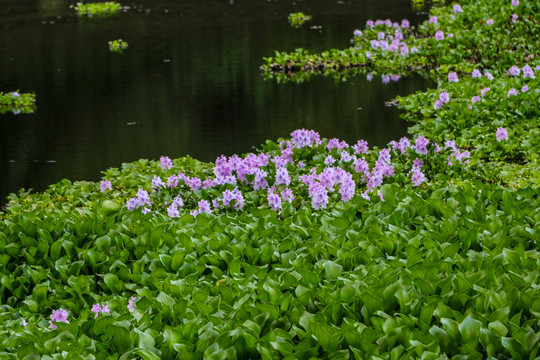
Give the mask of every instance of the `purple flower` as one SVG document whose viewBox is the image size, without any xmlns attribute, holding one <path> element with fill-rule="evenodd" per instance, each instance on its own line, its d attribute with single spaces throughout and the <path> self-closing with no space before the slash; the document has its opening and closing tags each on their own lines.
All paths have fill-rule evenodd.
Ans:
<svg viewBox="0 0 540 360">
<path fill-rule="evenodd" d="M 281 194 L 283 201 L 288 201 L 286 202 L 292 203 L 294 196 L 292 190 L 289 188 L 285 188 L 282 192 Z"/>
<path fill-rule="evenodd" d="M 358 159 L 354 161 L 355 171 L 358 173 L 367 173 L 369 170 L 369 164 L 363 159 Z"/>
<path fill-rule="evenodd" d="M 377 36 L 378 40 L 382 40 L 385 39 L 385 33 L 383 32 L 378 32 Z"/>
<path fill-rule="evenodd" d="M 522 68 L 523 74 L 523 78 L 527 78 L 528 77 L 532 79 L 535 79 L 535 77 L 533 69 L 527 64 Z"/>
<path fill-rule="evenodd" d="M 331 156 L 333 155 L 329 155 L 325 158 L 324 162 L 326 165 L 330 165 L 334 163 L 336 160 Z"/>
<path fill-rule="evenodd" d="M 414 187 L 418 186 L 425 181 L 425 177 L 423 173 L 417 168 L 414 168 L 412 172 L 411 181 Z"/>
<path fill-rule="evenodd" d="M 138 207 L 138 203 L 136 199 L 137 198 L 131 198 L 127 201 L 126 206 L 129 211 L 133 211 L 134 210 Z"/>
<path fill-rule="evenodd" d="M 511 95 L 516 95 L 518 94 L 516 89 L 512 88 L 508 91 L 507 96 L 508 99 Z"/>
<path fill-rule="evenodd" d="M 521 90 L 523 93 L 529 90 L 530 89 L 528 85 L 524 85 Z"/>
<path fill-rule="evenodd" d="M 519 75 L 521 71 L 520 68 L 515 65 L 509 69 L 507 73 L 510 75 L 517 76 Z"/>
<path fill-rule="evenodd" d="M 100 184 L 100 190 L 101 192 L 105 192 L 107 190 L 112 190 L 112 185 L 110 181 L 106 180 L 102 180 Z"/>
<path fill-rule="evenodd" d="M 432 16 L 430 17 L 428 22 L 431 24 L 437 24 L 437 18 L 436 16 Z"/>
<path fill-rule="evenodd" d="M 406 29 L 404 28 L 408 28 L 410 27 L 410 23 L 407 19 L 403 19 L 401 23 L 401 28 Z"/>
<path fill-rule="evenodd" d="M 278 194 L 274 193 L 269 193 L 267 197 L 268 202 L 271 209 L 275 211 L 280 211 L 282 207 L 281 203 L 281 199 Z"/>
<path fill-rule="evenodd" d="M 390 81 L 390 77 L 387 75 L 382 75 L 381 78 L 382 83 L 384 84 L 388 84 Z"/>
<path fill-rule="evenodd" d="M 317 210 L 321 208 L 325 209 L 329 201 L 328 193 L 325 187 L 319 183 L 313 182 L 309 188 L 309 194 L 311 198 L 311 202 L 313 209 Z"/>
<path fill-rule="evenodd" d="M 177 207 L 173 202 L 167 209 L 168 216 L 172 218 L 179 217 L 179 212 Z"/>
<path fill-rule="evenodd" d="M 491 18 L 487 20 L 486 23 L 488 25 L 492 25 L 494 24 L 494 20 Z"/>
<path fill-rule="evenodd" d="M 339 192 L 341 195 L 341 200 L 345 202 L 348 201 L 354 196 L 355 192 L 356 185 L 353 179 L 352 178 L 352 174 L 348 173 L 346 174 L 342 180 L 340 185 Z"/>
<path fill-rule="evenodd" d="M 366 22 L 366 26 L 372 28 L 374 27 L 374 22 L 371 20 L 367 20 Z"/>
<path fill-rule="evenodd" d="M 353 147 L 355 151 L 355 153 L 360 154 L 364 153 L 368 151 L 368 145 L 367 141 L 363 140 L 358 140 L 357 144 L 354 146 Z"/>
<path fill-rule="evenodd" d="M 435 34 L 435 38 L 438 42 L 439 41 L 444 39 L 444 32 L 442 30 L 438 30 Z"/>
<path fill-rule="evenodd" d="M 21 318 L 21 322 L 23 327 L 26 327 L 27 325 L 27 321 L 23 318 Z"/>
<path fill-rule="evenodd" d="M 490 74 L 492 73 L 487 72 L 483 75 L 486 77 L 490 80 L 492 80 L 495 78 Z"/>
<path fill-rule="evenodd" d="M 391 161 L 390 149 L 386 148 L 384 149 L 383 149 L 379 152 L 379 156 L 378 159 L 383 162 L 388 163 L 392 162 Z"/>
<path fill-rule="evenodd" d="M 166 185 L 159 176 L 154 176 L 153 180 L 152 181 L 152 188 L 156 189 L 160 187 L 166 187 Z"/>
<path fill-rule="evenodd" d="M 206 189 L 214 187 L 214 181 L 210 179 L 205 179 L 203 183 L 203 189 Z"/>
<path fill-rule="evenodd" d="M 416 152 L 422 155 L 426 155 L 428 153 L 427 148 L 427 144 L 430 142 L 425 137 L 421 136 L 419 136 L 416 140 L 415 142 Z"/>
<path fill-rule="evenodd" d="M 448 149 L 449 148 L 453 150 L 456 150 L 457 148 L 455 141 L 451 140 L 447 140 L 445 143 L 445 149 Z"/>
<path fill-rule="evenodd" d="M 140 211 L 144 214 L 146 214 L 150 212 L 151 210 L 147 207 L 145 207 Z"/>
<path fill-rule="evenodd" d="M 479 96 L 474 96 L 471 100 L 471 101 L 473 104 L 481 100 L 481 97 Z"/>
<path fill-rule="evenodd" d="M 305 166 L 304 162 L 303 161 L 299 161 L 297 165 L 299 169 L 300 168 L 304 168 Z"/>
<path fill-rule="evenodd" d="M 167 180 L 167 187 L 172 188 L 174 188 L 178 186 L 178 176 L 173 174 Z"/>
<path fill-rule="evenodd" d="M 282 167 L 281 168 L 277 168 L 276 171 L 275 185 L 281 185 L 283 184 L 287 186 L 290 184 L 291 180 L 288 172 L 286 168 Z"/>
<path fill-rule="evenodd" d="M 423 161 L 417 158 L 413 162 L 413 168 L 416 168 L 420 169 L 423 165 Z"/>
<path fill-rule="evenodd" d="M 517 23 L 519 19 L 518 15 L 514 13 L 512 16 L 512 21 L 513 23 Z"/>
<path fill-rule="evenodd" d="M 458 4 L 454 4 L 453 9 L 454 13 L 459 13 L 463 12 L 463 11 L 460 5 Z"/>
<path fill-rule="evenodd" d="M 343 150 L 340 154 L 341 161 L 344 162 L 349 162 L 354 160 L 355 158 L 354 156 L 349 154 L 346 150 Z"/>
<path fill-rule="evenodd" d="M 380 200 L 380 201 L 384 202 L 384 200 L 382 192 L 379 190 L 377 192 L 377 196 L 379 196 Z"/>
<path fill-rule="evenodd" d="M 435 101 L 434 108 L 436 109 L 438 109 L 442 108 L 443 104 L 444 106 L 444 102 L 439 99 Z"/>
<path fill-rule="evenodd" d="M 496 138 L 498 142 L 499 142 L 503 140 L 508 140 L 508 133 L 506 129 L 502 127 L 498 127 L 496 131 Z"/>
<path fill-rule="evenodd" d="M 91 310 L 91 311 L 95 313 L 94 319 L 95 318 L 97 318 L 101 310 L 101 307 L 99 303 L 95 304 L 94 304 Z"/>
<path fill-rule="evenodd" d="M 15 91 L 10 94 L 14 97 L 18 97 L 21 95 L 17 92 Z"/>
<path fill-rule="evenodd" d="M 472 78 L 480 78 L 482 76 L 481 72 L 477 69 L 474 69 L 472 73 Z"/>
<path fill-rule="evenodd" d="M 178 208 L 183 207 L 184 203 L 182 198 L 181 195 L 177 195 L 175 199 L 173 200 L 172 205 L 173 205 Z"/>
<path fill-rule="evenodd" d="M 489 91 L 490 91 L 490 88 L 488 87 L 484 88 L 480 91 L 480 93 L 482 97 L 486 95 L 485 94 Z"/>
<path fill-rule="evenodd" d="M 129 301 L 128 300 L 128 304 L 127 306 L 128 310 L 135 310 L 134 304 L 137 298 L 135 297 L 131 297 Z"/>
<path fill-rule="evenodd" d="M 448 75 L 448 81 L 451 82 L 459 82 L 459 80 L 456 72 L 450 72 Z"/>
<path fill-rule="evenodd" d="M 173 165 L 173 164 L 170 158 L 165 156 L 161 156 L 160 159 L 160 163 L 161 167 L 163 170 L 171 168 Z"/>
<path fill-rule="evenodd" d="M 312 147 L 314 142 L 317 146 L 321 143 L 320 136 L 318 133 L 312 130 L 299 129 L 294 131 L 291 135 L 292 141 L 295 148 L 301 148 L 307 146 Z"/>
<path fill-rule="evenodd" d="M 254 190 L 258 190 L 267 188 L 268 187 L 268 183 L 266 179 L 267 173 L 267 172 L 259 168 L 255 168 L 254 173 L 255 177 L 253 181 L 253 186 Z"/>
<path fill-rule="evenodd" d="M 442 92 L 439 96 L 439 100 L 443 103 L 448 103 L 450 99 L 449 93 L 447 92 Z"/>
<path fill-rule="evenodd" d="M 519 5 L 519 0 L 512 0 L 511 3 L 511 5 L 515 7 Z"/>
<path fill-rule="evenodd" d="M 198 212 L 201 213 L 203 212 L 210 213 L 212 212 L 209 202 L 203 199 L 198 202 L 199 209 Z"/>
<path fill-rule="evenodd" d="M 52 322 L 61 322 L 68 323 L 69 325 L 69 321 L 67 319 L 68 315 L 67 311 L 61 308 L 58 310 L 54 310 L 50 316 L 51 321 L 50 319 L 49 324 L 51 329 L 57 329 L 57 326 Z"/>
<path fill-rule="evenodd" d="M 409 139 L 405 137 L 402 137 L 395 147 L 395 149 L 399 149 L 402 155 L 406 153 L 406 149 L 409 148 L 411 144 L 410 143 Z"/>
<path fill-rule="evenodd" d="M 357 29 L 355 31 L 354 29 L 353 35 L 357 37 L 362 37 L 363 34 L 361 33 L 363 32 Z"/>
</svg>

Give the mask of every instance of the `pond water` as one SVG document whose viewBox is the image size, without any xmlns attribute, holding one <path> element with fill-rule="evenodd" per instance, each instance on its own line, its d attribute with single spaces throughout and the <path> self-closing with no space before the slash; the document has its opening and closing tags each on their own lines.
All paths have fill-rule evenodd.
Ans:
<svg viewBox="0 0 540 360">
<path fill-rule="evenodd" d="M 0 205 L 8 193 L 30 188 L 39 191 L 64 178 L 72 180 L 98 180 L 103 170 L 142 158 L 157 159 L 164 154 L 172 158 L 188 155 L 203 161 L 212 161 L 221 154 L 229 155 L 249 152 L 266 140 L 286 137 L 297 128 L 314 129 L 326 138 L 337 137 L 351 143 L 363 137 L 372 145 L 383 145 L 406 134 L 406 124 L 399 119 L 398 109 L 384 106 L 386 100 L 432 86 L 423 79 L 413 76 L 383 85 L 379 77 L 369 81 L 363 75 L 344 82 L 318 77 L 304 84 L 278 84 L 261 76 L 259 66 L 276 51 L 291 51 L 302 46 L 314 53 L 325 49 L 348 47 L 354 30 L 363 26 L 368 19 L 389 18 L 396 22 L 406 17 L 414 25 L 425 19 L 426 14 L 414 12 L 407 0 L 305 0 L 142 0 L 123 4 L 130 9 L 113 18 L 78 18 L 70 7 L 74 2 L 59 0 L 3 0 L 0 12 L 0 91 L 36 92 L 37 108 L 33 115 L 0 114 Z M 302 28 L 292 28 L 287 21 L 288 14 L 299 10 L 313 16 Z M 128 49 L 121 54 L 111 53 L 108 48 L 108 41 L 121 38 L 129 43 Z"/>
</svg>

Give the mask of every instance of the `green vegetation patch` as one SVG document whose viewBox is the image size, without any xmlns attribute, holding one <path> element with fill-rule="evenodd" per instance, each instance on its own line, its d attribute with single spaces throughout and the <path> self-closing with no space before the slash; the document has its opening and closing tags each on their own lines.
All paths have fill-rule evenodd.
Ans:
<svg viewBox="0 0 540 360">
<path fill-rule="evenodd" d="M 121 39 L 116 39 L 118 40 L 113 40 L 108 42 L 109 48 L 110 51 L 115 52 L 121 53 L 122 52 L 126 49 L 128 48 L 128 43 L 125 41 Z"/>
<path fill-rule="evenodd" d="M 108 2 L 88 3 L 84 3 L 80 2 L 76 4 L 75 9 L 79 15 L 84 16 L 105 16 L 115 14 L 119 12 L 123 8 L 120 4 L 116 2 Z"/>
<path fill-rule="evenodd" d="M 312 17 L 309 15 L 307 15 L 302 12 L 296 12 L 298 13 L 293 13 L 289 14 L 288 19 L 289 23 L 294 27 L 298 27 L 302 26 L 305 22 L 311 20 Z"/>
<path fill-rule="evenodd" d="M 14 114 L 25 113 L 32 113 L 35 108 L 35 94 L 31 93 L 22 93 L 22 94 L 17 91 L 9 92 L 6 93 L 0 92 L 0 113 L 13 112 Z"/>
</svg>

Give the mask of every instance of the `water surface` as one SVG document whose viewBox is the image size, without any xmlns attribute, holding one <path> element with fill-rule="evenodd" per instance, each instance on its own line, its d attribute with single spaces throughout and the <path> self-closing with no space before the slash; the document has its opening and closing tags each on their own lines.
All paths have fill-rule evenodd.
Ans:
<svg viewBox="0 0 540 360">
<path fill-rule="evenodd" d="M 229 155 L 249 152 L 266 140 L 286 137 L 297 128 L 312 128 L 325 137 L 337 137 L 352 143 L 361 138 L 373 145 L 383 145 L 406 134 L 406 124 L 398 118 L 398 109 L 386 107 L 384 102 L 394 97 L 425 89 L 431 84 L 414 75 L 386 85 L 378 77 L 369 82 L 362 76 L 344 82 L 318 77 L 304 84 L 281 84 L 264 80 L 259 71 L 264 57 L 273 55 L 274 51 L 291 51 L 302 46 L 312 52 L 349 46 L 354 29 L 362 27 L 368 19 L 389 18 L 396 22 L 407 17 L 414 25 L 426 17 L 411 10 L 410 1 L 394 0 L 336 1 L 332 0 L 291 1 L 241 0 L 146 0 L 124 3 L 131 8 L 118 16 L 104 19 L 78 18 L 69 6 L 75 2 L 57 0 L 4 0 L 0 12 L 0 91 L 36 92 L 38 109 L 31 115 L 0 114 L 0 205 L 8 193 L 27 187 L 38 191 L 64 178 L 72 180 L 98 180 L 103 170 L 142 158 L 157 159 L 162 155 L 177 157 L 188 155 L 204 161 L 212 161 L 221 154 Z M 298 30 L 287 23 L 287 14 L 299 11 L 312 15 L 313 19 Z M 107 42 L 119 38 L 128 42 L 129 48 L 122 54 L 110 53 Z"/>
</svg>

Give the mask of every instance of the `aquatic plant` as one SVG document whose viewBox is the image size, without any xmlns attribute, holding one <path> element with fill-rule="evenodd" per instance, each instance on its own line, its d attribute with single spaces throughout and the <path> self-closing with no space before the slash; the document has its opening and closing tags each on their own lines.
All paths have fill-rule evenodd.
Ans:
<svg viewBox="0 0 540 360">
<path fill-rule="evenodd" d="M 21 93 L 17 90 L 18 91 L 6 92 L 7 93 L 0 92 L 0 113 L 11 112 L 15 114 L 26 113 L 32 113 L 35 108 L 35 94 L 31 93 Z"/>
<path fill-rule="evenodd" d="M 123 7 L 118 3 L 113 1 L 114 2 L 108 2 L 86 3 L 78 2 L 74 8 L 77 11 L 78 15 L 85 16 L 106 16 L 118 13 Z"/>
<path fill-rule="evenodd" d="M 128 47 L 128 43 L 124 41 L 121 39 L 116 39 L 118 40 L 113 40 L 108 42 L 109 48 L 110 51 L 115 52 L 123 52 Z"/>
<path fill-rule="evenodd" d="M 304 22 L 311 20 L 312 17 L 309 15 L 307 15 L 302 12 L 296 12 L 298 13 L 293 13 L 289 14 L 288 19 L 289 23 L 294 27 L 299 27 L 304 24 Z"/>
</svg>

